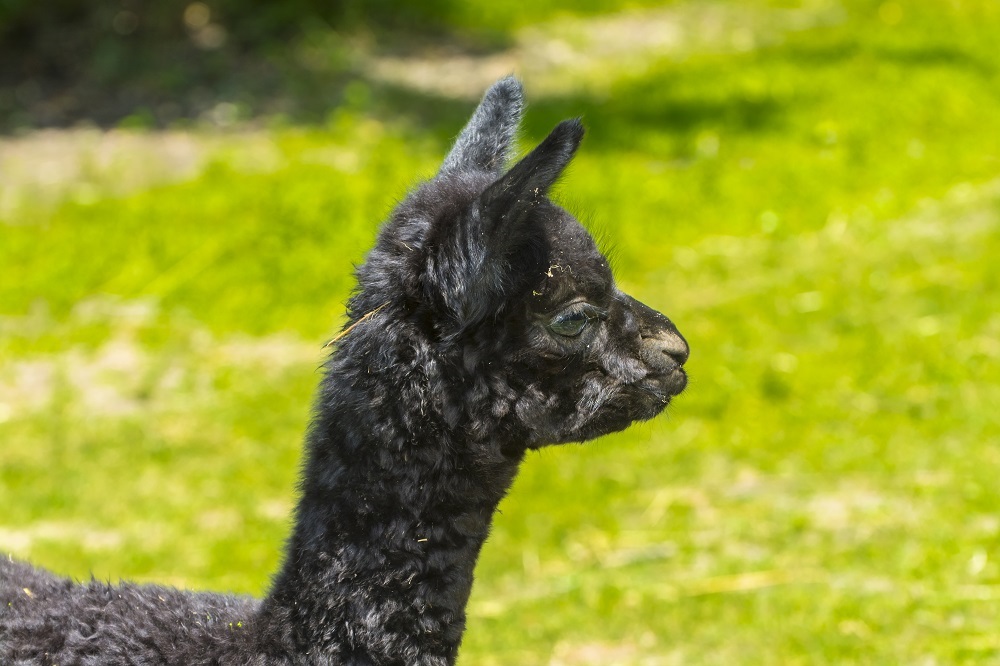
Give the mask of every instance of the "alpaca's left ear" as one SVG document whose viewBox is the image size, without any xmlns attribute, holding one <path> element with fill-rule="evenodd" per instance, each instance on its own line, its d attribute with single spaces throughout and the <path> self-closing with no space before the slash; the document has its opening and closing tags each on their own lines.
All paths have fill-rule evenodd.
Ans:
<svg viewBox="0 0 1000 666">
<path fill-rule="evenodd" d="M 509 76 L 497 82 L 485 93 L 482 101 L 458 137 L 452 149 L 444 160 L 440 173 L 444 174 L 457 171 L 479 170 L 499 174 L 507 157 L 522 115 L 523 103 L 523 92 L 521 84 L 515 77 Z"/>
</svg>

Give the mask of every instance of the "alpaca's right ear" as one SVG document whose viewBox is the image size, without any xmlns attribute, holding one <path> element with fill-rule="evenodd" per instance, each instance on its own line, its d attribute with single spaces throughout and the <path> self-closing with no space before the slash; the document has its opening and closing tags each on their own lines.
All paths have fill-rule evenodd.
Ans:
<svg viewBox="0 0 1000 666">
<path fill-rule="evenodd" d="M 510 238 L 517 238 L 522 219 L 542 200 L 570 162 L 584 136 L 584 128 L 579 118 L 560 122 L 539 145 L 484 191 L 478 200 L 484 218 L 493 233 L 498 232 Z"/>
<path fill-rule="evenodd" d="M 523 93 L 521 84 L 514 76 L 509 76 L 495 83 L 485 94 L 480 104 L 458 137 L 452 149 L 444 160 L 440 173 L 468 170 L 486 171 L 499 174 L 509 153 L 513 139 L 521 118 L 523 106 Z"/>
<path fill-rule="evenodd" d="M 455 306 L 462 329 L 475 324 L 501 308 L 505 302 L 507 288 L 525 277 L 516 265 L 515 256 L 530 254 L 539 236 L 539 223 L 545 221 L 531 214 L 547 202 L 547 193 L 573 157 L 585 132 L 579 119 L 563 121 L 533 150 L 487 188 L 472 205 L 463 230 L 452 239 L 460 249 L 455 255 L 466 258 L 461 262 L 449 262 L 450 266 L 461 265 L 464 269 L 448 275 L 448 280 L 457 282 L 444 288 L 445 293 L 458 297 Z"/>
</svg>

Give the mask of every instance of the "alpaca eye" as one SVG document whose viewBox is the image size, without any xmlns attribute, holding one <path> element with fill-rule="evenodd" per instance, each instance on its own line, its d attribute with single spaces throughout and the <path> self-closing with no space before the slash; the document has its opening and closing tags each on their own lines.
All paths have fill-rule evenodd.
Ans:
<svg viewBox="0 0 1000 666">
<path fill-rule="evenodd" d="M 549 327 L 552 331 L 560 335 L 570 337 L 574 337 L 580 334 L 589 322 L 587 315 L 581 311 L 572 311 L 557 316 L 550 322 Z"/>
<path fill-rule="evenodd" d="M 584 330 L 592 319 L 602 318 L 603 312 L 588 304 L 582 304 L 567 309 L 552 318 L 548 325 L 549 329 L 556 334 L 567 337 L 576 337 Z"/>
</svg>

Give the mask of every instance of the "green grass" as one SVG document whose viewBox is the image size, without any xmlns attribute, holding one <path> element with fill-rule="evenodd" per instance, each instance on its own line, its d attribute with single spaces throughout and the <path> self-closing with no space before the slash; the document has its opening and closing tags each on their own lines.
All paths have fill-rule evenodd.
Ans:
<svg viewBox="0 0 1000 666">
<path fill-rule="evenodd" d="M 798 9 L 831 17 L 748 48 L 702 48 L 649 60 L 640 72 L 605 63 L 574 96 L 530 87 L 526 146 L 565 115 L 584 114 L 589 136 L 560 189 L 561 199 L 609 241 L 622 287 L 673 317 L 692 345 L 691 386 L 665 417 L 585 446 L 553 448 L 530 457 L 502 511 L 480 563 L 461 664 L 1000 664 L 1000 486 L 1000 289 L 996 268 L 1000 238 L 1000 6 L 982 2 L 806 4 Z M 394 96 L 373 85 L 371 108 L 334 113 L 327 125 L 204 138 L 204 163 L 190 179 L 118 189 L 119 170 L 88 172 L 84 192 L 67 186 L 40 204 L 1 183 L 3 200 L 17 200 L 0 231 L 0 547 L 74 576 L 125 577 L 261 594 L 287 528 L 299 449 L 324 343 L 339 323 L 353 262 L 361 260 L 381 218 L 417 178 L 431 174 L 468 106 L 431 96 L 413 98 L 386 122 Z M 237 147 L 264 139 L 270 159 L 252 159 Z M 762 27 L 775 10 L 753 3 Z"/>
</svg>

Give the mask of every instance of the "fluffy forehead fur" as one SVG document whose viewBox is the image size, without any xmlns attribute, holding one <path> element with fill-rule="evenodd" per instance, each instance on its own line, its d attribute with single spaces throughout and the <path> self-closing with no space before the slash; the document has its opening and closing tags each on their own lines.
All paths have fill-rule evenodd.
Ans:
<svg viewBox="0 0 1000 666">
<path fill-rule="evenodd" d="M 434 322 L 439 326 L 452 323 L 457 330 L 502 318 L 511 304 L 527 304 L 538 310 L 554 307 L 573 295 L 598 299 L 607 295 L 615 284 L 606 258 L 599 251 L 591 235 L 571 214 L 545 198 L 533 205 L 525 224 L 516 233 L 522 234 L 514 248 L 502 256 L 488 257 L 491 248 L 468 248 L 464 255 L 455 242 L 470 232 L 465 219 L 487 187 L 496 181 L 490 174 L 475 172 L 438 177 L 411 194 L 396 210 L 358 274 L 358 287 L 349 307 L 352 321 L 386 302 L 388 294 L 407 303 L 412 310 L 427 309 L 445 315 L 445 322 Z M 481 304 L 496 305 L 498 310 L 477 314 L 461 300 L 470 292 L 484 299 Z M 486 266 L 488 260 L 500 265 L 495 267 Z"/>
</svg>

